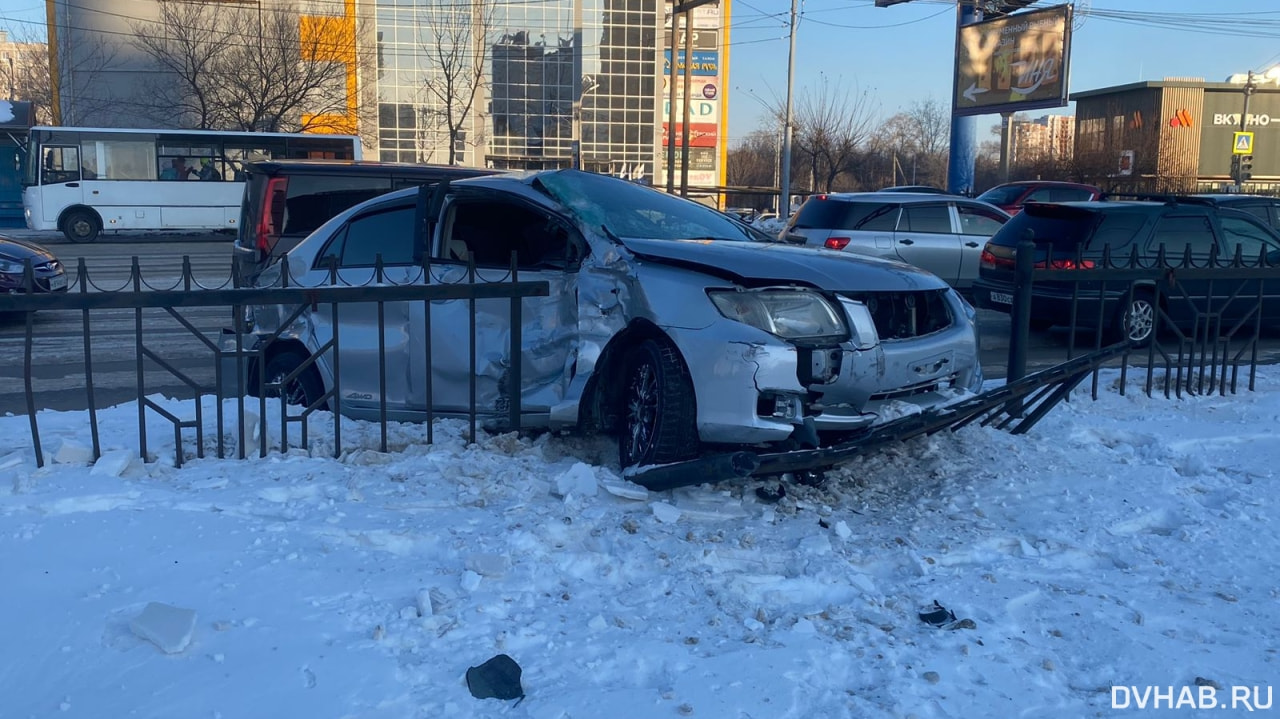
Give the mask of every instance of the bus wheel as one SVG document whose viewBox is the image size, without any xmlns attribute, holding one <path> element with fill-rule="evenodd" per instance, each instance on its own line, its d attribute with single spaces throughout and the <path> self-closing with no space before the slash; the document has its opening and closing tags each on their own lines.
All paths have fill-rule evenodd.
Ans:
<svg viewBox="0 0 1280 719">
<path fill-rule="evenodd" d="M 100 230 L 97 218 L 91 213 L 85 210 L 76 210 L 67 214 L 63 220 L 62 229 L 68 240 L 78 243 L 86 243 L 94 241 L 99 234 Z"/>
</svg>

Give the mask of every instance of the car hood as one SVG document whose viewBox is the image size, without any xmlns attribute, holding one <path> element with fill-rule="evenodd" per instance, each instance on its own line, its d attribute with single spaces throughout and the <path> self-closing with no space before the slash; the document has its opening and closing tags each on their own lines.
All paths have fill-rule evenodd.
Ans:
<svg viewBox="0 0 1280 719">
<path fill-rule="evenodd" d="M 622 238 L 623 245 L 638 257 L 652 261 L 688 267 L 740 283 L 745 280 L 795 282 L 835 291 L 912 291 L 945 288 L 947 284 L 936 276 L 905 263 L 840 252 L 767 243 L 723 241 L 684 240 L 680 241 Z"/>
<path fill-rule="evenodd" d="M 16 262 L 21 262 L 30 257 L 34 262 L 54 259 L 54 255 L 47 250 L 38 246 L 8 238 L 0 237 L 0 258 Z"/>
</svg>

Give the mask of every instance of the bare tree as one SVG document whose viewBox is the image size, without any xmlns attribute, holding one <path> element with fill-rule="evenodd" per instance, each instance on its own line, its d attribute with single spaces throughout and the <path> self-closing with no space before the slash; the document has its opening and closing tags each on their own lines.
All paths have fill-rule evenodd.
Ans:
<svg viewBox="0 0 1280 719">
<path fill-rule="evenodd" d="M 913 102 L 907 109 L 888 118 L 877 130 L 874 143 L 881 152 L 892 154 L 900 165 L 895 165 L 895 176 L 910 184 L 929 184 L 940 187 L 945 186 L 950 132 L 950 112 L 934 99 L 929 99 Z M 906 172 L 908 167 L 912 168 L 911 173 Z"/>
<path fill-rule="evenodd" d="M 134 22 L 135 45 L 155 62 L 163 72 L 146 90 L 154 100 L 152 115 L 166 124 L 199 128 L 286 132 L 305 130 L 355 133 L 351 115 L 357 104 L 354 78 L 371 64 L 370 53 L 359 48 L 352 18 L 302 16 L 289 5 L 230 7 L 224 4 L 163 2 L 156 22 Z"/>
<path fill-rule="evenodd" d="M 460 158 L 457 144 L 465 138 L 465 128 L 484 82 L 484 60 L 493 23 L 493 5 L 480 0 L 461 2 L 457 0 L 427 0 L 418 4 L 423 35 L 420 39 L 420 49 L 426 65 L 422 88 L 425 98 L 423 110 L 428 119 L 435 119 L 448 137 L 448 164 L 456 164 Z"/>
<path fill-rule="evenodd" d="M 823 73 L 816 88 L 805 88 L 800 91 L 793 116 L 793 173 L 795 164 L 808 165 L 809 189 L 815 192 L 824 192 L 832 190 L 866 141 L 870 138 L 875 116 L 872 98 L 868 91 L 843 87 L 839 81 L 833 82 Z M 781 104 L 775 96 L 774 113 L 779 120 L 784 116 Z"/>
<path fill-rule="evenodd" d="M 758 129 L 749 134 L 728 152 L 727 165 L 727 181 L 730 186 L 741 188 L 777 188 L 779 179 L 780 157 L 780 143 L 779 132 L 775 129 Z M 733 204 L 762 208 L 771 206 L 776 196 L 762 193 L 750 193 L 733 198 Z"/>
</svg>

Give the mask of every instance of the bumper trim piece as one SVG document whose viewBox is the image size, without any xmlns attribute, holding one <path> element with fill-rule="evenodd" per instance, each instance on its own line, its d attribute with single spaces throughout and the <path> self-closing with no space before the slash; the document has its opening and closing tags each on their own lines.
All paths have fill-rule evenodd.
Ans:
<svg viewBox="0 0 1280 719">
<path fill-rule="evenodd" d="M 900 418 L 869 428 L 858 437 L 824 448 L 774 452 L 738 451 L 707 456 L 685 462 L 634 468 L 625 473 L 626 478 L 654 491 L 714 482 L 828 468 L 864 452 L 923 435 L 930 435 L 946 429 L 955 430 L 980 419 L 983 426 L 992 425 L 1015 434 L 1026 433 L 1073 390 L 1085 377 L 1108 361 L 1124 354 L 1132 348 L 1128 342 L 1122 342 L 1067 361 L 945 407 Z"/>
</svg>

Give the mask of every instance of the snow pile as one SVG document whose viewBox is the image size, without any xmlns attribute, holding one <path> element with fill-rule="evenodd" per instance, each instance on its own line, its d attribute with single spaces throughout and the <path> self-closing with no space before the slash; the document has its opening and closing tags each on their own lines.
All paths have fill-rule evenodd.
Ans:
<svg viewBox="0 0 1280 719">
<path fill-rule="evenodd" d="M 758 498 L 756 482 L 650 494 L 619 478 L 608 440 L 498 435 L 468 443 L 462 423 L 438 422 L 435 445 L 425 446 L 419 425 L 391 425 L 389 453 L 377 452 L 378 428 L 343 420 L 344 456 L 331 458 L 331 419 L 312 424 L 313 447 L 246 461 L 190 458 L 176 470 L 170 433 L 150 432 L 155 461 L 122 461 L 137 433 L 135 404 L 99 412 L 114 458 L 34 466 L 24 417 L 0 418 L 0 551 L 6 560 L 0 615 L 12 618 L 0 656 L 0 676 L 19 691 L 0 692 L 0 717 L 103 716 L 600 717 L 957 717 L 1110 715 L 1113 686 L 1218 686 L 1267 688 L 1276 672 L 1276 484 L 1280 447 L 1271 436 L 1280 408 L 1280 371 L 1264 367 L 1256 393 L 1168 400 L 1108 392 L 1096 404 L 1080 393 L 1024 437 L 975 426 L 922 439 L 849 463 L 819 488 L 790 485 L 777 503 Z M 470 695 L 465 672 L 502 653 L 518 661 L 525 698 L 520 705 Z M 41 413 L 43 437 L 53 449 L 85 435 L 85 413 Z"/>
</svg>

